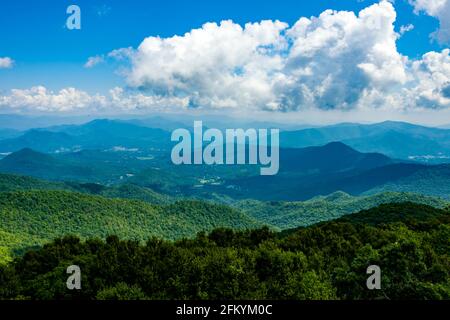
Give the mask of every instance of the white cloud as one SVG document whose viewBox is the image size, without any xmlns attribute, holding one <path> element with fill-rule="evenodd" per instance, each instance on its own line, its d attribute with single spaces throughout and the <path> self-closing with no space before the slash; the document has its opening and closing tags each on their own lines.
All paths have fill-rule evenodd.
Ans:
<svg viewBox="0 0 450 320">
<path fill-rule="evenodd" d="M 131 86 L 145 88 L 150 92 L 154 94 L 189 97 L 191 106 L 214 107 L 245 107 L 253 104 L 258 105 L 271 98 L 270 73 L 274 72 L 283 67 L 282 60 L 278 53 L 287 45 L 280 32 L 287 28 L 287 24 L 276 21 L 262 21 L 261 23 L 247 24 L 244 28 L 230 21 L 224 21 L 219 25 L 212 23 L 207 23 L 200 29 L 193 30 L 183 36 L 179 36 L 163 39 L 156 37 L 149 37 L 144 40 L 132 57 L 132 68 L 128 74 L 127 80 Z"/>
<path fill-rule="evenodd" d="M 388 91 L 395 86 L 404 84 L 408 79 L 406 68 L 407 58 L 398 53 L 396 46 L 398 35 L 394 30 L 396 13 L 391 3 L 384 1 L 362 10 L 358 15 L 352 12 L 327 10 L 318 17 L 302 18 L 291 28 L 285 23 L 274 21 L 247 24 L 243 27 L 230 21 L 223 21 L 219 24 L 209 23 L 184 35 L 167 38 L 147 37 L 131 55 L 132 66 L 127 74 L 128 85 L 145 90 L 147 94 L 155 94 L 188 98 L 191 107 L 214 108 L 259 108 L 271 110 L 296 110 L 301 108 L 348 109 L 356 107 L 361 97 L 377 90 Z"/>
<path fill-rule="evenodd" d="M 78 90 L 74 88 L 65 88 L 56 92 L 48 89 L 43 86 L 38 86 L 28 89 L 11 89 L 8 95 L 0 96 L 0 110 L 13 110 L 23 112 L 50 112 L 67 113 L 106 112 L 110 111 L 115 112 L 147 110 L 162 111 L 171 108 L 187 108 L 189 102 L 185 99 L 172 97 L 158 96 L 147 96 L 140 93 L 131 93 L 127 92 L 122 88 L 117 87 L 111 90 L 108 95 L 91 95 L 84 91 Z"/>
<path fill-rule="evenodd" d="M 225 108 L 247 112 L 266 110 L 287 112 L 321 110 L 346 111 L 382 111 L 386 114 L 391 111 L 434 110 L 450 109 L 450 51 L 431 52 L 416 60 L 412 60 L 398 52 L 396 43 L 400 35 L 395 30 L 396 11 L 389 1 L 382 1 L 357 13 L 327 10 L 317 17 L 301 18 L 292 26 L 279 21 L 262 21 L 241 26 L 231 21 L 223 21 L 219 24 L 208 23 L 183 35 L 165 38 L 151 37 L 145 38 L 137 49 L 129 48 L 118 49 L 107 54 L 94 57 L 86 63 L 92 66 L 107 59 L 116 59 L 126 70 L 123 74 L 130 89 L 115 88 L 105 95 L 90 95 L 85 92 L 70 88 L 55 92 L 39 87 L 26 90 L 12 90 L 8 95 L 0 96 L 0 106 L 29 110 L 63 111 L 84 110 L 135 110 L 200 109 L 215 110 Z M 411 25 L 400 27 L 400 33 L 411 30 Z M 431 12 L 440 11 L 438 4 L 428 8 Z"/>
<path fill-rule="evenodd" d="M 445 7 L 447 0 L 411 0 L 409 1 L 414 7 L 415 13 L 417 14 L 421 12 L 421 11 L 425 11 L 428 14 L 433 16 L 438 15 L 439 12 Z"/>
<path fill-rule="evenodd" d="M 96 55 L 98 56 L 89 57 L 87 61 L 84 65 L 85 68 L 91 68 L 99 64 L 104 62 L 104 57 L 100 55 Z"/>
<path fill-rule="evenodd" d="M 8 57 L 0 57 L 0 69 L 12 68 L 14 64 L 14 60 Z"/>
<path fill-rule="evenodd" d="M 450 44 L 450 0 L 408 0 L 414 8 L 416 14 L 423 12 L 429 15 L 438 19 L 440 23 L 440 28 L 436 32 L 431 35 L 442 44 Z"/>
<path fill-rule="evenodd" d="M 403 35 L 408 32 L 413 30 L 415 28 L 413 24 L 408 24 L 406 25 L 402 25 L 400 28 L 400 35 Z"/>
<path fill-rule="evenodd" d="M 419 61 L 414 62 L 413 67 L 417 80 L 418 78 L 417 85 L 412 89 L 412 93 L 416 100 L 416 104 L 426 107 L 437 108 L 450 108 L 450 49 L 445 49 L 441 52 L 430 52 L 424 55 L 422 59 Z"/>
<path fill-rule="evenodd" d="M 129 47 L 128 48 L 124 48 L 116 49 L 107 54 L 108 58 L 112 58 L 120 61 L 121 60 L 129 59 L 133 54 L 134 52 L 133 48 Z"/>
<path fill-rule="evenodd" d="M 128 48 L 122 48 L 114 50 L 110 52 L 106 55 L 99 55 L 93 56 L 88 58 L 87 62 L 84 65 L 85 68 L 92 68 L 95 66 L 99 64 L 104 63 L 109 59 L 113 59 L 117 61 L 124 61 L 130 58 L 134 52 L 134 50 L 130 47 Z"/>
<path fill-rule="evenodd" d="M 25 111 L 56 112 L 68 112 L 85 109 L 93 110 L 93 109 L 105 106 L 105 97 L 98 95 L 92 96 L 85 92 L 72 88 L 66 88 L 56 92 L 51 91 L 42 86 L 37 86 L 30 89 L 12 89 L 9 95 L 5 96 L 0 96 L 0 107 L 16 110 Z"/>
<path fill-rule="evenodd" d="M 123 111 L 132 111 L 147 110 L 160 111 L 171 108 L 180 109 L 184 109 L 188 107 L 188 100 L 185 98 L 170 97 L 153 95 L 151 96 L 145 95 L 141 93 L 126 93 L 123 88 L 117 87 L 110 90 L 108 100 L 109 105 L 114 107 L 116 109 Z"/>
</svg>

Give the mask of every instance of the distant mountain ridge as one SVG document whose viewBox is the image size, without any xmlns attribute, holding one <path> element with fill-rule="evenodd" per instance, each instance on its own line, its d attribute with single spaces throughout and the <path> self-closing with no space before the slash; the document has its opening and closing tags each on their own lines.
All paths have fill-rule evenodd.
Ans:
<svg viewBox="0 0 450 320">
<path fill-rule="evenodd" d="M 361 170 L 374 168 L 393 163 L 393 160 L 386 156 L 378 153 L 362 153 L 340 142 L 332 142 L 323 146 L 300 148 L 296 149 L 292 148 L 282 148 L 280 152 L 280 169 L 284 171 L 296 171 L 319 170 L 322 172 L 334 172 L 352 170 L 356 169 Z"/>
<path fill-rule="evenodd" d="M 425 167 L 415 171 L 411 174 L 396 180 L 388 182 L 367 191 L 365 194 L 374 194 L 385 191 L 404 192 L 414 192 L 426 195 L 438 196 L 446 199 L 450 199 L 450 164 L 443 164 L 441 165 Z"/>
<path fill-rule="evenodd" d="M 306 200 L 319 195 L 324 195 L 343 190 L 351 195 L 372 194 L 381 191 L 419 192 L 424 189 L 424 194 L 448 198 L 450 191 L 438 185 L 448 185 L 449 179 L 445 166 L 433 168 L 410 160 L 399 160 L 378 152 L 364 152 L 338 140 L 349 141 L 353 144 L 362 144 L 360 148 L 375 149 L 380 145 L 389 152 L 399 154 L 406 150 L 434 152 L 450 144 L 450 139 L 445 138 L 450 130 L 431 128 L 398 122 L 389 122 L 367 125 L 348 123 L 325 127 L 281 132 L 280 171 L 275 177 L 261 177 L 256 166 L 174 166 L 170 160 L 170 132 L 120 120 L 97 119 L 81 125 L 66 125 L 40 129 L 32 129 L 17 137 L 0 140 L 0 152 L 4 153 L 0 163 L 0 172 L 27 175 L 56 181 L 67 180 L 85 183 L 90 182 L 112 185 L 130 182 L 141 187 L 148 187 L 158 192 L 173 195 L 204 198 L 227 197 L 238 199 L 252 198 L 262 200 Z M 332 141 L 320 145 L 297 148 L 303 143 L 318 143 L 328 140 Z M 17 148 L 10 155 L 4 154 Z M 282 145 L 291 143 L 291 148 Z"/>
<path fill-rule="evenodd" d="M 378 152 L 386 155 L 392 158 L 407 159 L 417 159 L 433 163 L 440 162 L 450 162 L 450 130 L 441 128 L 433 128 L 401 122 L 387 121 L 382 123 L 370 124 L 342 124 L 291 131 L 284 131 L 280 133 L 280 143 L 282 147 L 297 148 L 322 145 L 334 141 L 340 141 L 361 152 Z"/>
<path fill-rule="evenodd" d="M 48 129 L 33 129 L 29 130 L 17 137 L 0 140 L 0 152 L 14 152 L 24 148 L 31 148 L 37 151 L 49 153 L 69 151 L 84 149 L 95 149 L 110 148 L 116 146 L 120 146 L 146 148 L 162 148 L 166 147 L 170 141 L 170 133 L 161 129 L 155 129 L 136 125 L 121 121 L 103 119 L 99 119 L 80 125 L 65 125 L 47 128 Z"/>
<path fill-rule="evenodd" d="M 446 201 L 442 199 L 413 193 L 385 192 L 367 196 L 352 196 L 343 192 L 339 191 L 326 196 L 319 196 L 306 201 L 270 201 L 244 200 L 236 202 L 233 206 L 261 221 L 268 223 L 283 230 L 303 226 L 311 225 L 319 222 L 333 220 L 352 213 L 376 207 L 382 204 L 412 202 L 419 204 L 425 204 L 437 208 L 444 208 L 450 205 L 450 202 Z"/>
<path fill-rule="evenodd" d="M 383 155 L 374 153 L 361 153 L 341 143 L 329 143 L 325 146 L 294 149 L 280 149 L 280 172 L 274 176 L 260 176 L 256 170 L 241 174 L 242 170 L 249 170 L 248 166 L 195 166 L 178 167 L 168 163 L 163 165 L 164 160 L 142 161 L 133 153 L 122 152 L 116 157 L 116 152 L 85 151 L 55 155 L 44 154 L 27 148 L 11 154 L 0 160 L 0 172 L 26 175 L 56 181 L 65 181 L 92 182 L 115 185 L 129 182 L 137 186 L 148 187 L 158 192 L 172 195 L 204 198 L 208 199 L 215 194 L 241 199 L 252 198 L 262 200 L 284 200 L 289 201 L 306 200 L 319 195 L 325 195 L 338 191 L 343 191 L 352 195 L 367 194 L 390 191 L 421 193 L 428 195 L 449 198 L 450 172 L 448 165 L 429 166 L 421 164 L 397 162 Z M 160 168 L 152 167 L 159 164 L 164 166 Z M 144 197 L 140 190 L 134 190 Z"/>
<path fill-rule="evenodd" d="M 86 180 L 92 178 L 97 174 L 94 169 L 87 164 L 83 166 L 74 165 L 70 163 L 57 159 L 53 156 L 32 150 L 33 149 L 25 148 L 13 153 L 12 153 L 0 160 L 0 172 L 7 173 L 21 174 L 31 176 L 56 180 L 77 180 L 81 178 Z"/>
<path fill-rule="evenodd" d="M 297 130 L 286 130 L 293 126 L 282 128 L 280 135 L 280 147 L 285 148 L 300 148 L 323 145 L 333 142 L 341 142 L 361 152 L 368 153 L 380 153 L 394 159 L 413 160 L 429 163 L 450 163 L 450 129 L 429 127 L 402 122 L 386 121 L 381 123 L 369 124 L 343 123 L 334 125 L 313 127 Z M 156 116 L 151 118 L 122 120 L 98 119 L 82 124 L 59 125 L 29 130 L 22 133 L 9 130 L 0 133 L 0 153 L 17 151 L 23 148 L 31 148 L 37 151 L 46 152 L 69 151 L 76 149 L 94 149 L 121 146 L 132 148 L 168 148 L 170 144 L 170 132 L 178 127 L 193 129 L 189 119 L 169 119 L 162 116 Z M 204 123 L 205 127 L 232 128 L 251 127 L 252 123 L 230 122 L 226 126 L 227 119 L 220 120 L 206 117 Z M 277 128 L 276 124 L 269 122 L 253 122 L 254 127 Z"/>
</svg>

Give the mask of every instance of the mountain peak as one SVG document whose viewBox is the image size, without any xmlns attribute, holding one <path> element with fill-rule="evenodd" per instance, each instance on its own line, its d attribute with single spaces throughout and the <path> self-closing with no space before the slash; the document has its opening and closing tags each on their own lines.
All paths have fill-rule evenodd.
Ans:
<svg viewBox="0 0 450 320">
<path fill-rule="evenodd" d="M 324 148 L 337 150 L 341 149 L 342 150 L 351 150 L 354 152 L 359 153 L 359 152 L 342 142 L 338 141 L 334 141 L 317 148 Z"/>
<path fill-rule="evenodd" d="M 23 148 L 19 150 L 10 154 L 4 158 L 3 157 L 2 161 L 7 160 L 18 159 L 18 158 L 22 159 L 26 159 L 29 160 L 38 158 L 41 159 L 52 159 L 54 158 L 49 155 L 45 154 L 34 150 L 30 148 Z"/>
</svg>

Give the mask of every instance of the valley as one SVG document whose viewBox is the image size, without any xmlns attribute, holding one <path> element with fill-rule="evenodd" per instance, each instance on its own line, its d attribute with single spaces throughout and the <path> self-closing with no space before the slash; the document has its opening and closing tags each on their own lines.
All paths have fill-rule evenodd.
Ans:
<svg viewBox="0 0 450 320">
<path fill-rule="evenodd" d="M 341 125 L 336 128 L 308 129 L 281 132 L 280 165 L 278 175 L 260 176 L 260 165 L 174 165 L 170 160 L 170 150 L 175 142 L 170 142 L 170 133 L 162 128 L 150 128 L 135 124 L 131 121 L 95 120 L 81 125 L 61 125 L 6 134 L 0 142 L 0 149 L 4 154 L 0 161 L 0 265 L 6 265 L 15 261 L 31 250 L 38 250 L 55 239 L 71 235 L 85 241 L 96 238 L 107 239 L 112 235 L 142 244 L 151 239 L 160 239 L 164 241 L 189 241 L 206 233 L 229 229 L 235 232 L 248 232 L 265 228 L 271 232 L 283 235 L 332 221 L 359 223 L 364 215 L 364 224 L 392 223 L 405 216 L 413 216 L 419 220 L 430 219 L 432 210 L 444 210 L 450 206 L 450 164 L 422 161 L 398 154 L 382 153 L 375 144 L 356 149 L 348 141 L 350 136 L 355 142 L 362 133 L 379 134 L 381 124 L 370 126 Z M 318 129 L 341 134 L 343 141 L 327 141 L 325 132 L 319 139 L 307 140 L 313 145 L 301 146 L 302 136 L 315 136 Z M 411 127 L 431 139 L 428 146 L 438 153 L 442 151 L 442 130 L 435 132 L 435 141 L 428 129 Z M 395 135 L 390 130 L 397 126 L 405 130 L 405 124 L 386 123 L 389 129 L 381 131 L 395 142 Z M 404 209 L 397 218 L 391 215 L 388 208 L 397 205 Z M 380 213 L 378 218 L 370 210 Z"/>
</svg>

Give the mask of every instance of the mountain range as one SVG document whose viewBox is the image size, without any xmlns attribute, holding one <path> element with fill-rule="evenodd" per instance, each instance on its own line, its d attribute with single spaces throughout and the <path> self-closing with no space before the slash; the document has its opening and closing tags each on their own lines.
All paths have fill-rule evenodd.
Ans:
<svg viewBox="0 0 450 320">
<path fill-rule="evenodd" d="M 284 148 L 301 148 L 313 146 L 321 146 L 331 142 L 341 142 L 361 152 L 370 153 L 380 153 L 394 159 L 411 160 L 430 164 L 450 162 L 450 129 L 429 127 L 401 122 L 388 121 L 374 124 L 365 124 L 345 123 L 327 126 L 303 128 L 295 131 L 293 126 L 281 126 L 277 123 L 265 122 L 246 122 L 230 119 L 217 119 L 212 117 L 204 120 L 204 126 L 212 128 L 262 128 L 281 128 L 280 139 L 280 145 Z M 192 128 L 192 124 L 195 118 L 190 119 L 157 116 L 146 119 L 128 119 L 120 120 L 98 119 L 82 124 L 56 125 L 29 129 L 22 131 L 5 127 L 0 132 L 0 153 L 14 152 L 24 148 L 30 148 L 38 151 L 50 153 L 71 151 L 83 149 L 97 149 L 117 147 L 147 149 L 167 149 L 173 144 L 170 140 L 170 132 L 177 128 Z M 300 125 L 296 128 L 305 126 Z"/>
<path fill-rule="evenodd" d="M 335 142 L 318 147 L 280 149 L 280 172 L 274 176 L 260 176 L 255 168 L 243 165 L 227 166 L 173 166 L 167 157 L 145 158 L 139 152 L 87 150 L 55 154 L 46 154 L 26 148 L 10 154 L 0 160 L 0 172 L 26 175 L 56 181 L 77 181 L 81 183 L 93 182 L 109 185 L 118 185 L 129 183 L 139 186 L 150 188 L 160 193 L 176 196 L 184 196 L 211 199 L 229 197 L 235 199 L 282 200 L 291 201 L 306 200 L 319 195 L 326 195 L 339 190 L 354 195 L 391 191 L 412 192 L 447 198 L 450 194 L 445 186 L 450 184 L 450 165 L 426 165 L 418 163 L 397 161 L 378 153 L 361 153 L 339 142 Z"/>
<path fill-rule="evenodd" d="M 409 193 L 398 193 L 386 192 L 373 195 L 356 197 L 340 192 L 302 202 L 281 202 L 252 200 L 238 201 L 230 205 L 215 204 L 208 201 L 170 198 L 147 189 L 131 185 L 124 185 L 112 187 L 90 184 L 82 184 L 44 181 L 29 177 L 0 174 L 0 251 L 7 255 L 0 258 L 0 262 L 9 260 L 12 254 L 21 252 L 32 246 L 40 245 L 54 238 L 69 234 L 85 237 L 104 237 L 113 234 L 129 239 L 142 240 L 155 236 L 166 239 L 177 239 L 194 236 L 197 232 L 210 230 L 221 227 L 240 229 L 257 228 L 265 225 L 274 230 L 284 230 L 339 218 L 364 209 L 369 209 L 382 204 L 413 202 L 439 208 L 447 207 L 450 203 L 438 198 Z"/>
<path fill-rule="evenodd" d="M 357 124 L 347 123 L 329 126 L 291 131 L 283 131 L 280 135 L 280 142 L 281 146 L 299 148 L 309 146 L 315 146 L 324 144 L 335 141 L 340 141 L 362 152 L 378 152 L 393 158 L 414 160 L 432 163 L 450 162 L 450 130 L 441 128 L 436 128 L 428 127 L 401 122 L 386 121 L 386 122 L 371 124 Z"/>
<path fill-rule="evenodd" d="M 157 129 L 139 126 L 120 121 L 103 119 L 92 121 L 82 125 L 64 125 L 51 127 L 44 129 L 33 129 L 25 131 L 22 135 L 16 137 L 0 140 L 0 152 L 14 152 L 24 148 L 30 148 L 37 151 L 49 153 L 62 152 L 67 152 L 85 149 L 103 149 L 117 147 L 138 148 L 142 148 L 147 150 L 153 148 L 165 148 L 170 140 L 170 133 L 161 129 Z"/>
<path fill-rule="evenodd" d="M 371 223 L 379 223 L 384 218 L 395 221 L 395 217 L 373 216 L 380 212 L 383 216 L 394 203 L 413 203 L 431 206 L 427 207 L 403 205 L 407 208 L 425 208 L 423 212 L 408 212 L 409 215 L 422 217 L 436 208 L 448 208 L 450 199 L 450 165 L 446 157 L 450 130 L 431 128 L 403 123 L 391 122 L 369 125 L 345 124 L 288 131 L 286 127 L 281 133 L 280 170 L 276 176 L 260 176 L 258 165 L 173 165 L 170 158 L 170 130 L 186 123 L 160 118 L 139 120 L 116 120 L 100 119 L 81 124 L 56 124 L 46 128 L 6 129 L 0 132 L 0 265 L 31 247 L 40 246 L 57 237 L 72 234 L 85 238 L 104 238 L 111 234 L 138 241 L 154 237 L 169 239 L 193 238 L 198 232 L 210 231 L 216 228 L 252 229 L 264 226 L 276 231 L 308 226 L 334 219 L 342 219 L 356 212 L 387 204 L 387 209 L 370 211 Z"/>
</svg>

